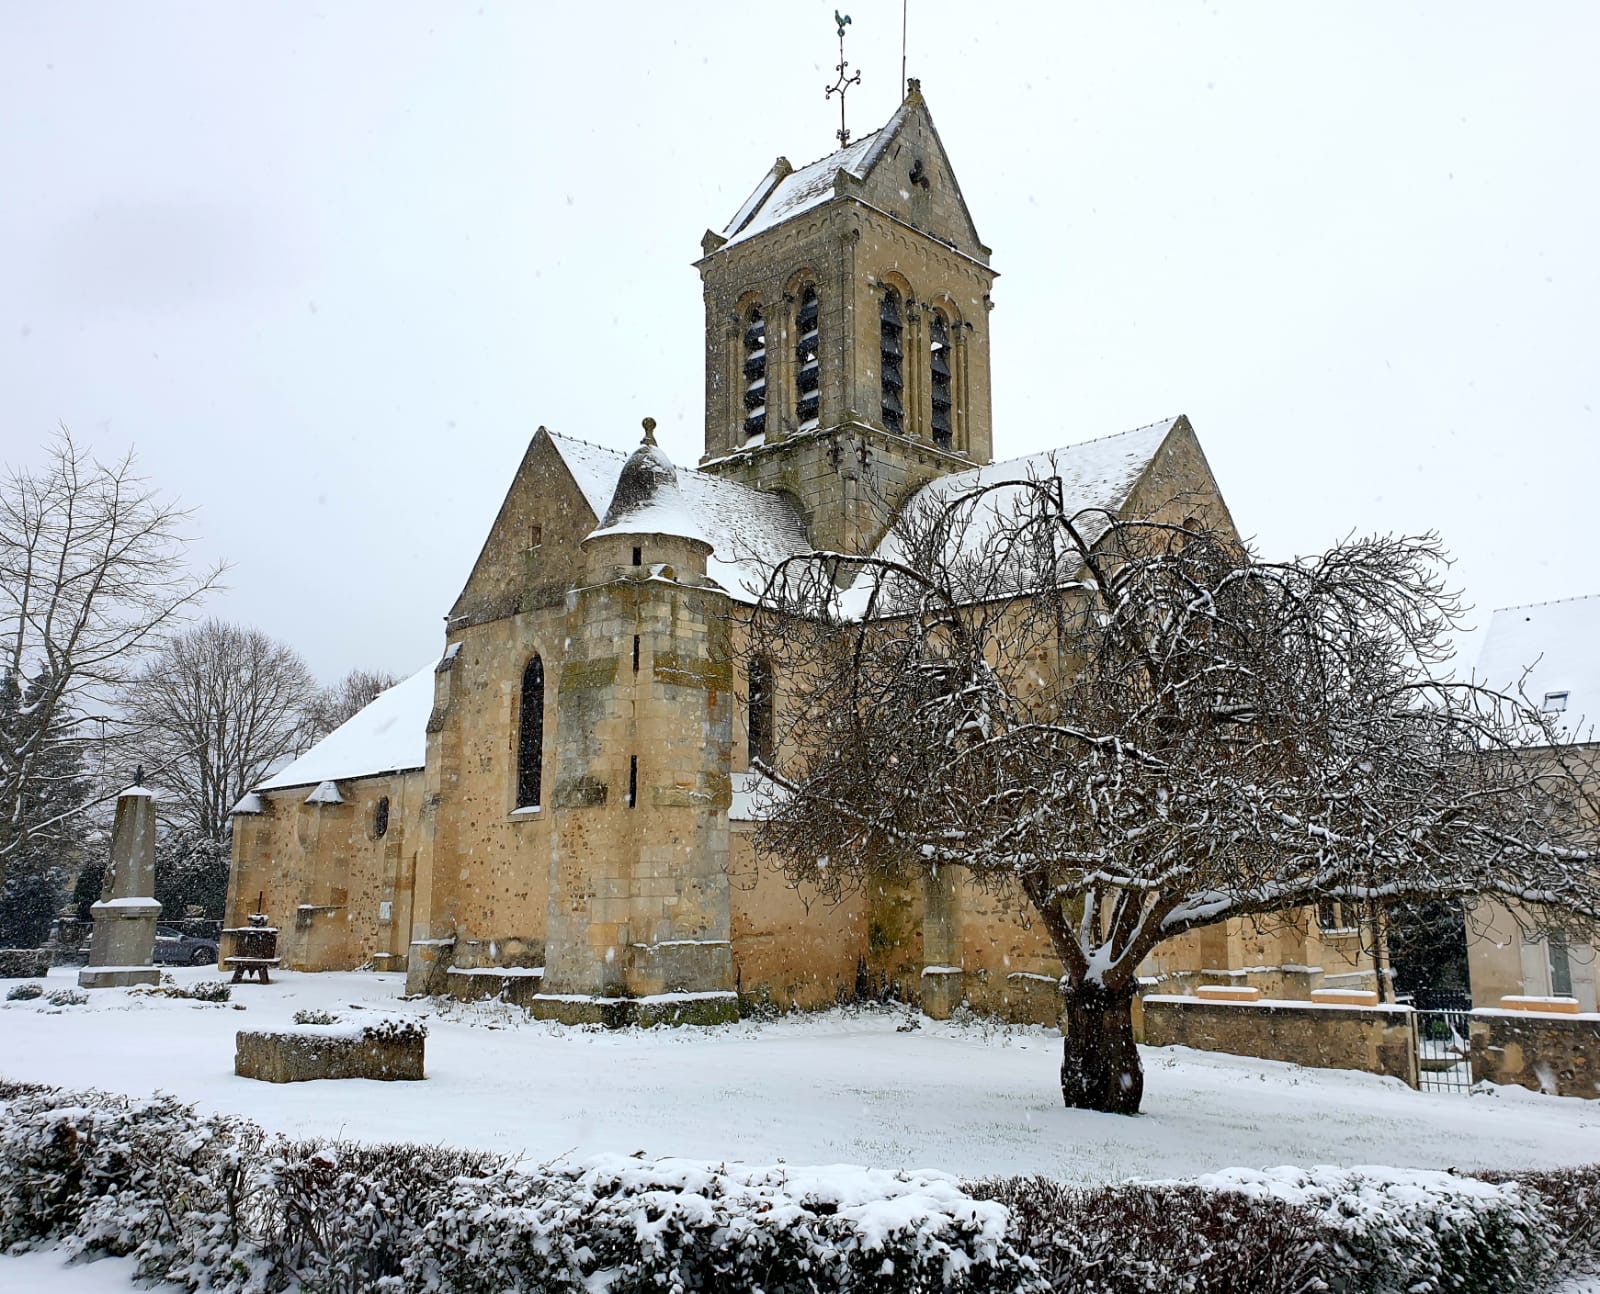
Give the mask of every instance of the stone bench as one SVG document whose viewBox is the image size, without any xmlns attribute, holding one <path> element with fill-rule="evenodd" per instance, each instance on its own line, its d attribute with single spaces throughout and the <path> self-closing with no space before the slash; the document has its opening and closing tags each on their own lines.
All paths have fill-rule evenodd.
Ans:
<svg viewBox="0 0 1600 1294">
<path fill-rule="evenodd" d="M 256 975 L 262 984 L 269 983 L 269 969 L 280 965 L 281 957 L 258 957 L 230 956 L 223 959 L 224 968 L 233 968 L 232 983 L 239 983 L 244 979 L 252 975 Z"/>
<path fill-rule="evenodd" d="M 278 1083 L 325 1079 L 364 1078 L 385 1081 L 424 1079 L 425 1026 L 414 1020 L 388 1017 L 368 1022 L 321 1025 L 297 1025 L 278 1030 L 240 1030 L 236 1037 L 235 1072 L 237 1076 Z"/>
</svg>

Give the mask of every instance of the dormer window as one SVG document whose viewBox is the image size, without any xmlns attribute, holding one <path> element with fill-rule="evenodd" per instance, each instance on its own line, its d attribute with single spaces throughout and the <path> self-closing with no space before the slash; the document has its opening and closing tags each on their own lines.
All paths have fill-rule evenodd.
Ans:
<svg viewBox="0 0 1600 1294">
<path fill-rule="evenodd" d="M 1569 691 L 1545 692 L 1541 706 L 1542 713 L 1555 714 L 1563 713 L 1567 708 L 1569 697 Z"/>
<path fill-rule="evenodd" d="M 903 380 L 903 326 L 900 295 L 893 287 L 885 287 L 880 308 L 881 398 L 882 420 L 888 430 L 899 433 L 904 431 Z"/>
<path fill-rule="evenodd" d="M 932 410 L 932 439 L 939 448 L 950 451 L 953 443 L 952 400 L 952 375 L 948 325 L 943 315 L 935 312 L 932 316 L 930 331 L 931 406 Z"/>
<path fill-rule="evenodd" d="M 744 357 L 743 374 L 745 385 L 743 400 L 744 415 L 743 430 L 747 440 L 763 434 L 765 430 L 767 362 L 765 322 L 758 306 L 751 309 L 746 321 L 743 336 Z"/>
<path fill-rule="evenodd" d="M 807 285 L 801 296 L 796 322 L 796 329 L 799 339 L 796 346 L 796 414 L 800 431 L 810 431 L 818 426 L 820 403 L 819 331 L 819 304 L 815 288 Z"/>
</svg>

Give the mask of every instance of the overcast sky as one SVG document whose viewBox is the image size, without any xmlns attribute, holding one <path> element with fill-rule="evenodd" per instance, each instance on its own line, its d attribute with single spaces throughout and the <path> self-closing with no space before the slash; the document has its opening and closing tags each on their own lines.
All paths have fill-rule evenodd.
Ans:
<svg viewBox="0 0 1600 1294">
<path fill-rule="evenodd" d="M 0 0 L 0 390 L 4 460 L 26 464 L 60 421 L 108 457 L 134 446 L 148 475 L 198 509 L 203 553 L 231 559 L 230 588 L 209 609 L 292 642 L 325 680 L 358 665 L 407 673 L 428 660 L 526 443 L 538 425 L 626 449 L 648 413 L 680 465 L 698 459 L 703 418 L 699 236 L 724 224 L 779 153 L 798 166 L 832 150 L 838 115 L 822 94 L 837 58 L 832 0 L 767 3 L 46 3 Z M 1189 414 L 1240 526 L 1272 557 L 1310 551 L 1353 531 L 1439 529 L 1459 558 L 1454 577 L 1481 608 L 1600 592 L 1592 545 L 1600 467 L 1600 189 L 1595 71 L 1600 5 L 1576 3 L 963 4 L 910 0 L 909 56 L 997 270 L 992 332 L 996 455 L 1006 457 Z M 864 76 L 848 105 L 858 135 L 881 125 L 899 101 L 900 0 L 856 0 L 846 55 Z"/>
</svg>

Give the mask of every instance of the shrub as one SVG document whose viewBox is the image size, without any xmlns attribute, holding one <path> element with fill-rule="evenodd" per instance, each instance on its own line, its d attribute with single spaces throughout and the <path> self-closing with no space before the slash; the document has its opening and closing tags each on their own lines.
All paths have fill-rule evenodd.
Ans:
<svg viewBox="0 0 1600 1294">
<path fill-rule="evenodd" d="M 22 983 L 13 987 L 7 992 L 6 1000 L 11 1001 L 33 1000 L 42 996 L 44 991 L 41 985 L 30 983 Z"/>
<path fill-rule="evenodd" d="M 326 1011 L 308 1008 L 295 1011 L 292 1019 L 294 1024 L 301 1025 L 332 1025 L 338 1023 L 338 1017 Z"/>
<path fill-rule="evenodd" d="M 1560 1261 L 1577 1274 L 1600 1274 L 1600 1165 L 1538 1171 L 1479 1173 L 1481 1180 L 1496 1183 L 1514 1183 L 1535 1194 L 1543 1201 L 1552 1226 L 1551 1239 Z"/>
<path fill-rule="evenodd" d="M 87 1003 L 89 999 L 86 993 L 71 988 L 64 988 L 50 991 L 46 996 L 45 1000 L 52 1005 L 60 1007 L 83 1005 Z"/>
<path fill-rule="evenodd" d="M 176 996 L 198 1001 L 213 1003 L 225 1003 L 231 1000 L 231 985 L 220 979 L 207 979 L 198 981 L 185 990 L 180 990 Z"/>
<path fill-rule="evenodd" d="M 1550 1222 L 1538 1197 L 1512 1184 L 1495 1184 L 1449 1173 L 1381 1167 L 1325 1168 L 1283 1168 L 1265 1172 L 1234 1168 L 1198 1179 L 1199 1186 L 1285 1202 L 1308 1210 L 1332 1233 L 1331 1262 L 1324 1276 L 1336 1275 L 1352 1288 L 1379 1294 L 1500 1294 L 1534 1287 L 1551 1257 Z"/>
<path fill-rule="evenodd" d="M 1324 1232 L 1310 1212 L 1285 1202 L 1211 1190 L 1184 1183 L 1160 1184 L 1131 1183 L 1095 1188 L 1073 1187 L 1044 1177 L 1015 1177 L 968 1184 L 971 1194 L 1007 1205 L 1015 1240 L 1037 1263 L 1051 1290 L 1088 1294 L 1293 1294 L 1315 1289 L 1325 1247 Z"/>
</svg>

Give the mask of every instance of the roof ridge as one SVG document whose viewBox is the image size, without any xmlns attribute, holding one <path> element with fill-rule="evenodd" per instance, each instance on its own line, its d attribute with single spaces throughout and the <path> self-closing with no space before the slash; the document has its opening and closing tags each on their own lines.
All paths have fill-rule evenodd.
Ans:
<svg viewBox="0 0 1600 1294">
<path fill-rule="evenodd" d="M 582 438 L 565 433 L 556 432 L 546 427 L 542 428 L 552 440 L 560 440 L 616 454 L 625 459 L 629 456 L 629 451 L 620 450 L 613 447 L 586 440 Z"/>
<path fill-rule="evenodd" d="M 1524 610 L 1539 607 L 1559 605 L 1567 603 L 1596 600 L 1600 600 L 1600 593 L 1592 593 L 1532 602 L 1524 604 L 1514 604 L 1502 607 L 1492 608 L 1490 614 L 1497 615 L 1506 611 Z"/>
<path fill-rule="evenodd" d="M 1160 428 L 1170 429 L 1182 415 L 1175 415 L 1169 418 L 1122 431 L 1034 451 L 966 469 L 962 472 L 1003 466 L 1008 463 L 1018 463 L 1039 457 L 1066 453 L 1076 449 Z"/>
<path fill-rule="evenodd" d="M 858 148 L 868 140 L 874 139 L 888 127 L 886 123 L 868 134 L 852 139 L 850 143 L 794 168 L 791 174 L 795 174 L 807 170 L 842 154 Z"/>
</svg>

